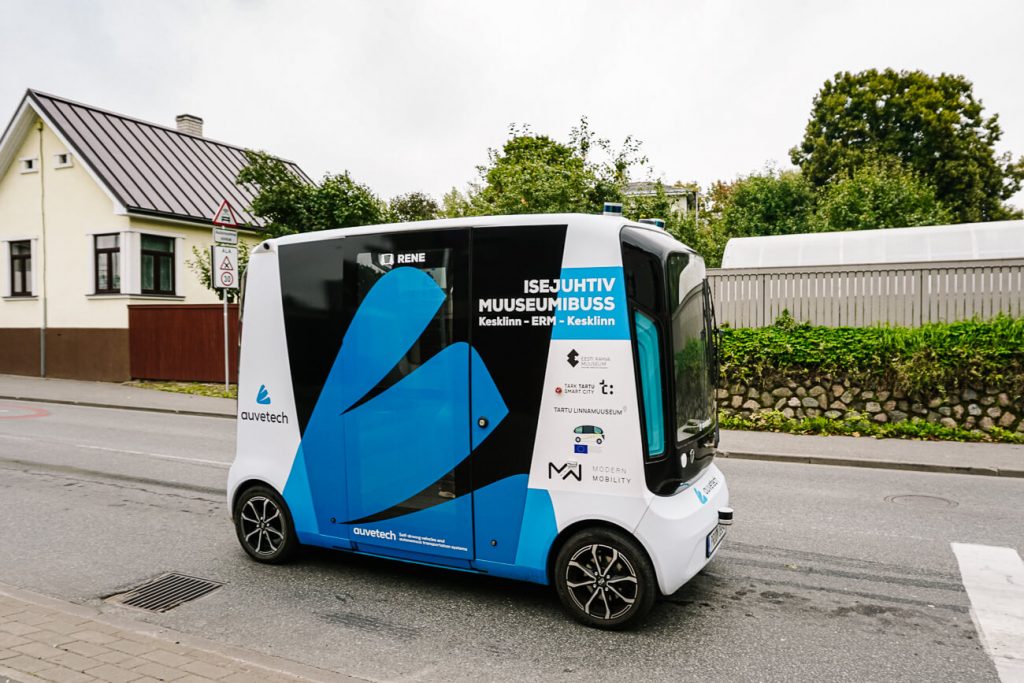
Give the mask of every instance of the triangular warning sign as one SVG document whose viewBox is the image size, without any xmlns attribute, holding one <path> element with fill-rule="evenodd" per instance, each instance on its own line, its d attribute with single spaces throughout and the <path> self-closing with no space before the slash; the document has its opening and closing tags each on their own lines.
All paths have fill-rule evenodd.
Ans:
<svg viewBox="0 0 1024 683">
<path fill-rule="evenodd" d="M 225 227 L 238 227 L 238 222 L 231 206 L 227 200 L 223 200 L 212 221 L 214 225 Z"/>
<path fill-rule="evenodd" d="M 229 257 L 225 256 L 220 266 L 220 270 L 233 270 L 234 268 L 233 264 Z"/>
</svg>

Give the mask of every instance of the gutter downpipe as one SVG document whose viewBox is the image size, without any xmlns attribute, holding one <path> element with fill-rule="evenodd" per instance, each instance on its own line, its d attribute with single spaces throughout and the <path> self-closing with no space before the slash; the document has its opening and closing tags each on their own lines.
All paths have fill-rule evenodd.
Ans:
<svg viewBox="0 0 1024 683">
<path fill-rule="evenodd" d="M 40 271 L 42 318 L 40 332 L 40 377 L 46 378 L 46 352 L 47 310 L 46 255 L 46 243 L 45 190 L 44 176 L 45 162 L 43 152 L 43 134 L 44 126 L 41 119 L 35 124 L 39 135 L 39 162 L 40 192 L 41 252 L 42 257 Z"/>
</svg>

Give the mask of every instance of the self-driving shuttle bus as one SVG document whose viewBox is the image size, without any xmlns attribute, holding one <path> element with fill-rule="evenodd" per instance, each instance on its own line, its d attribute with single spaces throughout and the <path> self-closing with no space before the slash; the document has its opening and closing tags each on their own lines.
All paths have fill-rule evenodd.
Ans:
<svg viewBox="0 0 1024 683">
<path fill-rule="evenodd" d="M 584 624 L 613 629 L 633 623 L 649 610 L 659 594 L 673 594 L 713 557 L 732 519 L 725 478 L 713 462 L 718 431 L 713 389 L 717 366 L 714 316 L 702 258 L 659 228 L 610 216 L 536 215 L 456 219 L 298 234 L 265 241 L 251 252 L 245 284 L 238 410 L 237 454 L 229 474 L 228 498 L 241 547 L 257 561 L 277 564 L 305 544 L 553 585 L 567 611 Z"/>
</svg>

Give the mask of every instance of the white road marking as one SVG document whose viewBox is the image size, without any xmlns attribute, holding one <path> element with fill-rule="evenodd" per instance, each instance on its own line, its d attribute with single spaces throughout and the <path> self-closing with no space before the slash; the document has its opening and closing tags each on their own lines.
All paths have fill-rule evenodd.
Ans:
<svg viewBox="0 0 1024 683">
<path fill-rule="evenodd" d="M 82 449 L 105 451 L 118 454 L 143 456 L 158 459 L 211 466 L 226 469 L 230 468 L 230 463 L 221 461 L 148 452 L 100 446 L 85 444 L 76 444 L 57 440 L 6 434 L 0 434 L 0 438 L 13 440 L 52 443 Z"/>
<path fill-rule="evenodd" d="M 950 543 L 959 563 L 962 580 L 972 605 L 971 614 L 985 649 L 995 664 L 1000 680 L 1004 683 L 1024 683 L 1024 562 L 1013 548 L 968 544 Z"/>
</svg>

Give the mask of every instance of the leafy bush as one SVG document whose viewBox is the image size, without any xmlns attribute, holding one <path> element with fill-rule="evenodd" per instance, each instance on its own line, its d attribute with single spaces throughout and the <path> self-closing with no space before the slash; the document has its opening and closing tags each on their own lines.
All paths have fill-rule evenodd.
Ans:
<svg viewBox="0 0 1024 683">
<path fill-rule="evenodd" d="M 878 327 L 852 328 L 831 328 L 799 324 L 785 311 L 773 325 L 756 329 L 723 329 L 721 356 L 724 386 L 737 383 L 763 387 L 789 377 L 816 377 L 862 384 L 866 388 L 878 387 L 902 390 L 910 394 L 940 396 L 967 386 L 997 386 L 1010 393 L 1019 405 L 1024 389 L 1024 318 L 1016 319 L 1003 316 L 987 321 L 976 320 L 925 325 L 917 328 Z"/>
<path fill-rule="evenodd" d="M 735 430 L 765 431 L 801 434 L 863 436 L 925 440 L 1002 442 L 1024 444 L 1024 435 L 996 427 L 988 432 L 957 427 L 949 427 L 918 418 L 892 423 L 877 423 L 863 417 L 832 419 L 822 417 L 806 418 L 790 418 L 777 411 L 767 411 L 746 417 L 719 413 L 720 428 Z"/>
</svg>

